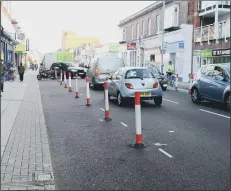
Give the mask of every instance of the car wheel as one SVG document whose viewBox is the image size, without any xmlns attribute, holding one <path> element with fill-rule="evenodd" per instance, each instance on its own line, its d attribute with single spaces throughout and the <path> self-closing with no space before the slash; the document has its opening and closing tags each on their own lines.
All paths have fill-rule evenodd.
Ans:
<svg viewBox="0 0 231 191">
<path fill-rule="evenodd" d="M 162 102 L 162 97 L 156 97 L 155 99 L 154 97 L 154 102 L 156 106 L 161 106 Z"/>
<path fill-rule="evenodd" d="M 39 80 L 43 80 L 42 79 L 41 75 L 37 75 L 37 79 Z"/>
<path fill-rule="evenodd" d="M 200 97 L 199 92 L 197 88 L 192 88 L 191 97 L 193 103 L 199 104 L 200 102 L 201 101 L 199 95 Z"/>
<path fill-rule="evenodd" d="M 117 97 L 117 102 L 118 106 L 123 106 L 124 102 L 123 98 L 120 93 L 119 91 Z"/>
<path fill-rule="evenodd" d="M 162 87 L 162 90 L 165 91 L 167 90 L 167 87 Z"/>
<path fill-rule="evenodd" d="M 231 98 L 230 94 L 227 94 L 225 97 L 225 101 L 224 99 L 225 105 L 225 109 L 229 111 L 230 111 L 230 104 Z"/>
</svg>

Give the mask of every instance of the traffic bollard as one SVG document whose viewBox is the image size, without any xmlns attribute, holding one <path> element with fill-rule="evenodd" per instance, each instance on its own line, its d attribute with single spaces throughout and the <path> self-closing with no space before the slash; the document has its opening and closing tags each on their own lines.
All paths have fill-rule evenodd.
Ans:
<svg viewBox="0 0 231 191">
<path fill-rule="evenodd" d="M 191 90 L 193 82 L 193 74 L 191 74 L 190 77 L 190 85 L 188 90 L 188 94 L 191 94 Z"/>
<path fill-rule="evenodd" d="M 71 73 L 70 71 L 68 76 L 69 78 L 69 92 L 72 92 L 72 88 L 71 79 Z"/>
<path fill-rule="evenodd" d="M 62 76 L 62 71 L 61 69 L 60 78 L 60 85 L 62 85 L 62 79 L 63 81 Z"/>
<path fill-rule="evenodd" d="M 176 74 L 175 85 L 175 91 L 178 91 L 178 74 Z"/>
<path fill-rule="evenodd" d="M 105 97 L 104 95 L 105 103 L 105 118 L 103 118 L 107 121 L 111 121 L 112 119 L 110 117 L 109 105 L 108 90 L 108 82 L 106 82 L 108 81 L 104 82 L 104 93 Z"/>
<path fill-rule="evenodd" d="M 89 79 L 87 75 L 86 78 L 86 90 L 87 102 L 86 106 L 90 106 L 91 102 L 90 97 L 90 92 L 89 83 Z"/>
<path fill-rule="evenodd" d="M 66 72 L 64 70 L 64 84 L 65 82 L 64 88 L 67 88 L 67 83 L 66 76 Z"/>
<path fill-rule="evenodd" d="M 55 70 L 55 79 L 58 83 L 57 73 L 57 70 Z"/>
<path fill-rule="evenodd" d="M 131 146 L 134 148 L 144 148 L 147 146 L 142 143 L 142 139 L 141 122 L 141 114 L 140 97 L 140 92 L 135 92 L 135 118 L 136 134 L 136 143 Z"/>
<path fill-rule="evenodd" d="M 79 98 L 78 91 L 78 74 L 76 74 L 76 94 L 75 98 Z"/>
</svg>

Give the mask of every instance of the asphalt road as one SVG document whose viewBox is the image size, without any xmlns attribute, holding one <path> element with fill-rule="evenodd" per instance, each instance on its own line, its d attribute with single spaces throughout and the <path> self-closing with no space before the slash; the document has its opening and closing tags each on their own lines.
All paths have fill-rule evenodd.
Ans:
<svg viewBox="0 0 231 191">
<path fill-rule="evenodd" d="M 187 94 L 170 91 L 164 92 L 164 99 L 162 107 L 156 107 L 152 101 L 146 101 L 141 104 L 143 142 L 148 146 L 141 150 L 132 148 L 131 144 L 135 143 L 135 116 L 133 104 L 123 107 L 118 107 L 115 100 L 110 101 L 111 122 L 104 122 L 104 100 L 103 91 L 95 91 L 91 89 L 91 97 L 92 103 L 90 107 L 86 107 L 85 80 L 79 79 L 79 87 L 80 99 L 74 99 L 75 91 L 71 93 L 54 81 L 43 81 L 39 83 L 50 143 L 52 163 L 54 170 L 56 189 L 89 190 L 196 190 L 228 190 L 230 186 L 230 114 L 224 111 L 219 105 L 208 103 L 197 105 L 193 104 Z"/>
</svg>

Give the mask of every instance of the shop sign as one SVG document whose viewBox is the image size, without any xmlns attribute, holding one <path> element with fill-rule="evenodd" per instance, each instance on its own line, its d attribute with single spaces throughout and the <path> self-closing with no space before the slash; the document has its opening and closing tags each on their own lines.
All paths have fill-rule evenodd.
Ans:
<svg viewBox="0 0 231 191">
<path fill-rule="evenodd" d="M 193 51 L 193 56 L 200 56 L 200 51 Z"/>
<path fill-rule="evenodd" d="M 15 52 L 16 53 L 25 53 L 26 49 L 26 45 L 22 44 L 18 44 L 20 45 L 16 45 Z"/>
<path fill-rule="evenodd" d="M 184 49 L 184 42 L 179 42 L 179 49 Z"/>
<path fill-rule="evenodd" d="M 136 43 L 134 42 L 128 42 L 127 45 L 127 50 L 136 50 Z"/>
<path fill-rule="evenodd" d="M 205 50 L 201 50 L 200 52 L 200 56 L 203 57 L 212 57 L 212 50 L 211 49 L 207 49 Z"/>
<path fill-rule="evenodd" d="M 212 50 L 212 56 L 230 56 L 230 49 L 215 49 L 217 50 Z"/>
</svg>

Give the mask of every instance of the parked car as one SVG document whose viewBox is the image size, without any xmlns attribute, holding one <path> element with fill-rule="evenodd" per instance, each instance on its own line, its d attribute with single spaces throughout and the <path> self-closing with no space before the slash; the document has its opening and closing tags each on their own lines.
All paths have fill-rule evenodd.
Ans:
<svg viewBox="0 0 231 191">
<path fill-rule="evenodd" d="M 157 78 L 153 74 L 150 69 L 143 67 L 123 67 L 125 68 L 120 68 L 108 79 L 109 83 L 108 91 L 109 98 L 109 100 L 111 96 L 117 98 L 117 104 L 120 106 L 124 104 L 127 99 L 134 99 L 135 94 L 136 90 L 141 92 L 141 100 L 154 100 L 154 103 L 159 107 L 162 103 L 162 97 L 163 93 Z"/>
<path fill-rule="evenodd" d="M 151 70 L 158 80 L 161 86 L 162 90 L 164 90 L 164 92 L 167 88 L 167 80 L 165 79 L 165 75 L 161 73 L 157 67 L 154 66 L 149 68 Z"/>
<path fill-rule="evenodd" d="M 230 64 L 211 64 L 203 66 L 202 66 L 198 72 L 192 86 L 191 90 L 191 98 L 193 103 L 199 103 L 203 100 L 206 100 L 219 102 L 223 104 L 227 108 L 225 109 L 230 109 Z"/>
<path fill-rule="evenodd" d="M 109 57 L 103 57 L 99 58 L 96 58 L 91 61 L 88 67 L 87 75 L 89 78 L 89 82 L 91 86 L 92 84 L 94 88 L 97 89 L 102 88 L 107 77 L 110 77 L 114 72 L 120 68 L 125 66 L 123 61 L 121 58 Z"/>
<path fill-rule="evenodd" d="M 60 76 L 60 74 L 61 70 L 66 72 L 67 79 L 69 76 L 69 72 L 71 72 L 71 76 L 72 80 L 73 78 L 77 73 L 81 78 L 85 78 L 86 76 L 86 69 L 75 64 L 70 62 L 56 62 L 58 63 L 53 63 L 51 66 L 51 70 L 55 70 L 55 68 L 59 68 L 57 70 L 57 75 Z"/>
</svg>

